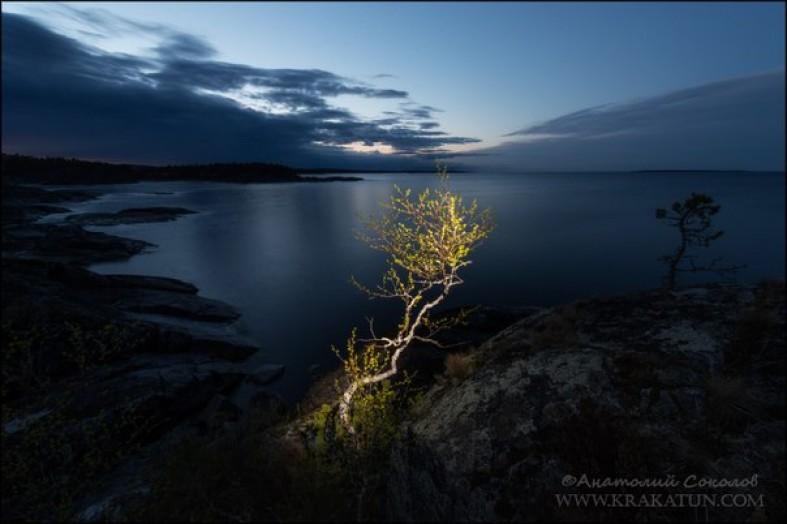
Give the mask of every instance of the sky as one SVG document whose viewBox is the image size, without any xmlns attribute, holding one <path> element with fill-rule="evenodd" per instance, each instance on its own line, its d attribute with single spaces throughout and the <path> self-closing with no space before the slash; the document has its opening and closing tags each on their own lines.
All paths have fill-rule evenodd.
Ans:
<svg viewBox="0 0 787 524">
<path fill-rule="evenodd" d="M 509 171 L 590 171 L 656 169 L 719 169 L 784 170 L 785 12 L 784 2 L 632 2 L 626 3 L 518 2 L 2 2 L 2 152 L 152 164 L 253 161 L 279 162 L 297 167 L 343 167 L 357 169 L 428 169 L 437 157 L 461 169 Z"/>
</svg>

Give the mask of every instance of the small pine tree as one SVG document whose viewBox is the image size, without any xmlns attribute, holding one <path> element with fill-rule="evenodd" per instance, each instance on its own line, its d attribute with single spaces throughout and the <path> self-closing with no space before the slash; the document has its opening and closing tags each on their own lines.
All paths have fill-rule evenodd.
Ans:
<svg viewBox="0 0 787 524">
<path fill-rule="evenodd" d="M 721 237 L 725 233 L 720 230 L 714 230 L 711 221 L 711 217 L 717 214 L 721 207 L 709 195 L 694 193 L 682 202 L 674 202 L 669 210 L 662 208 L 656 209 L 656 218 L 663 221 L 669 226 L 677 228 L 681 236 L 681 241 L 671 254 L 660 257 L 660 261 L 665 262 L 668 266 L 665 282 L 668 289 L 675 289 L 677 282 L 677 272 L 713 272 L 721 274 L 733 272 L 746 266 L 720 266 L 721 257 L 713 259 L 706 265 L 697 264 L 695 255 L 689 253 L 689 249 L 693 247 L 708 247 L 711 242 Z"/>
</svg>

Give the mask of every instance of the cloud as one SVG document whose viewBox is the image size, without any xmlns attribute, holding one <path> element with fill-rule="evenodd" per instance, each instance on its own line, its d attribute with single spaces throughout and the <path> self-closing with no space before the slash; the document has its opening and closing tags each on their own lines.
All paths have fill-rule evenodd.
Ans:
<svg viewBox="0 0 787 524">
<path fill-rule="evenodd" d="M 43 8 L 43 12 L 56 16 L 60 16 L 88 29 L 91 34 L 105 38 L 111 38 L 118 35 L 134 35 L 140 33 L 146 33 L 175 35 L 179 33 L 161 24 L 139 22 L 122 17 L 100 8 L 76 8 L 64 3 L 55 3 Z"/>
<path fill-rule="evenodd" d="M 510 167 L 516 170 L 567 170 L 715 169 L 784 170 L 785 98 L 784 69 L 712 83 L 623 104 L 609 104 L 588 108 L 520 129 L 504 136 L 519 139 L 480 151 L 491 156 L 475 163 L 479 167 Z"/>
<path fill-rule="evenodd" d="M 185 58 L 194 60 L 201 59 L 209 59 L 217 54 L 215 48 L 201 38 L 186 34 L 172 34 L 162 43 L 153 49 L 163 58 L 173 60 L 179 58 Z"/>
<path fill-rule="evenodd" d="M 120 161 L 159 163 L 225 161 L 270 161 L 305 167 L 332 163 L 357 167 L 372 158 L 378 168 L 383 162 L 402 164 L 403 158 L 419 159 L 448 144 L 477 142 L 476 138 L 447 136 L 431 118 L 434 108 L 414 103 L 405 90 L 380 89 L 324 70 L 268 69 L 216 60 L 217 51 L 203 39 L 157 24 L 143 24 L 118 17 L 101 10 L 84 10 L 59 5 L 60 10 L 103 38 L 113 32 L 148 35 L 156 43 L 145 56 L 109 52 L 57 33 L 28 16 L 2 13 L 2 115 L 3 149 L 7 152 L 72 156 Z M 333 105 L 333 99 L 343 95 L 367 98 L 402 100 L 401 110 L 379 119 L 362 119 L 347 109 Z M 387 159 L 353 152 L 349 149 L 356 143 L 389 145 L 400 155 Z"/>
<path fill-rule="evenodd" d="M 163 56 L 177 56 L 193 58 L 210 58 L 217 54 L 215 48 L 202 38 L 176 30 L 162 24 L 140 22 L 122 17 L 100 8 L 76 8 L 63 3 L 57 3 L 41 10 L 50 15 L 59 16 L 69 20 L 80 28 L 78 33 L 97 39 L 111 39 L 120 36 L 131 36 L 135 37 L 144 36 L 157 41 L 162 41 L 152 49 Z"/>
</svg>

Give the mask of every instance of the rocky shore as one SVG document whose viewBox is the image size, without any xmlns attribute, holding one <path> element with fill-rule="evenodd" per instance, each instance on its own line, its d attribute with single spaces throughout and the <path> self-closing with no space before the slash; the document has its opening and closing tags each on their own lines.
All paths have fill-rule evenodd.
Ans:
<svg viewBox="0 0 787 524">
<path fill-rule="evenodd" d="M 85 213 L 67 216 L 65 220 L 69 223 L 94 226 L 110 226 L 120 224 L 127 224 L 161 222 L 171 221 L 176 219 L 181 216 L 195 213 L 194 211 L 184 208 L 168 207 L 152 207 L 148 208 L 132 208 L 124 209 L 115 213 Z"/>
<path fill-rule="evenodd" d="M 785 288 L 782 280 L 765 280 L 757 284 L 712 284 L 673 290 L 660 289 L 585 299 L 550 309 L 478 307 L 463 327 L 443 334 L 450 351 L 427 345 L 409 348 L 401 364 L 421 392 L 411 404 L 368 498 L 378 501 L 373 519 L 404 522 L 505 521 L 671 521 L 782 522 L 785 517 Z M 90 194 L 17 188 L 3 205 L 3 476 L 15 489 L 2 497 L 7 518 L 35 517 L 34 507 L 49 519 L 67 480 L 81 474 L 90 484 L 72 492 L 79 519 L 127 518 L 123 511 L 150 493 L 147 472 L 189 435 L 217 435 L 217 448 L 199 444 L 203 465 L 182 459 L 180 473 L 210 472 L 182 489 L 155 509 L 161 512 L 180 502 L 172 519 L 198 504 L 196 515 L 271 518 L 270 508 L 281 503 L 298 517 L 298 504 L 333 507 L 347 486 L 330 491 L 299 475 L 321 469 L 297 469 L 315 448 L 314 413 L 336 400 L 335 382 L 342 379 L 341 369 L 323 375 L 289 418 L 281 401 L 264 389 L 285 370 L 273 363 L 253 370 L 242 364 L 260 348 L 237 332 L 238 312 L 229 305 L 199 296 L 196 287 L 176 279 L 91 273 L 82 266 L 99 257 L 125 258 L 147 248 L 148 244 L 83 230 L 81 224 L 169 218 L 187 213 L 181 209 L 138 210 L 73 219 L 64 225 L 36 224 L 34 219 Z M 53 481 L 35 477 L 25 459 L 44 465 Z M 662 481 L 648 488 L 614 482 Z M 32 477 L 37 489 L 25 491 L 22 481 Z M 588 495 L 618 498 L 588 500 Z"/>
<path fill-rule="evenodd" d="M 238 311 L 228 304 L 202 297 L 193 285 L 171 278 L 125 275 L 100 275 L 82 267 L 97 261 L 125 259 L 150 247 L 150 243 L 85 230 L 82 226 L 171 220 L 194 211 L 177 208 L 126 209 L 117 213 L 92 213 L 70 216 L 61 224 L 40 224 L 35 221 L 48 214 L 68 212 L 67 203 L 94 198 L 94 194 L 82 191 L 51 191 L 32 187 L 4 185 L 2 213 L 3 422 L 3 448 L 12 452 L 4 460 L 4 480 L 19 481 L 19 493 L 3 501 L 4 516 L 25 515 L 33 503 L 47 504 L 44 493 L 25 492 L 24 482 L 43 484 L 24 475 L 27 447 L 55 448 L 45 461 L 52 477 L 74 469 L 89 477 L 94 488 L 78 489 L 71 496 L 84 497 L 84 508 L 99 508 L 118 494 L 143 483 L 141 473 L 154 457 L 165 453 L 172 434 L 203 433 L 242 423 L 253 408 L 269 410 L 271 423 L 283 410 L 283 403 L 264 387 L 283 373 L 283 365 L 272 364 L 250 371 L 242 363 L 261 348 L 237 330 Z M 124 484 L 117 493 L 105 492 L 99 498 L 94 487 L 113 485 L 112 475 L 122 471 Z M 103 466 L 85 465 L 100 446 Z M 86 434 L 96 435 L 106 432 L 100 444 L 86 442 Z M 119 431 L 129 438 L 109 438 Z M 68 491 L 67 487 L 54 485 L 50 489 Z"/>
</svg>

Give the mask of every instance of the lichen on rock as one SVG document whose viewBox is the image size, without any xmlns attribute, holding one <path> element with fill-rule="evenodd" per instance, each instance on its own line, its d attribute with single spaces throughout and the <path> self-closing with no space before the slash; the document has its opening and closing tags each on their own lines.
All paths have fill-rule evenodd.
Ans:
<svg viewBox="0 0 787 524">
<path fill-rule="evenodd" d="M 657 290 L 580 301 L 572 309 L 556 308 L 521 320 L 480 346 L 472 357 L 480 367 L 460 384 L 436 386 L 426 393 L 418 417 L 408 424 L 408 439 L 394 448 L 388 485 L 388 519 L 403 521 L 536 521 L 585 519 L 618 520 L 653 518 L 676 520 L 691 518 L 692 508 L 655 509 L 651 508 L 559 507 L 554 494 L 569 492 L 561 482 L 565 475 L 597 477 L 657 477 L 693 474 L 717 478 L 739 478 L 758 474 L 761 481 L 756 489 L 735 492 L 765 495 L 767 517 L 779 519 L 785 515 L 780 482 L 784 474 L 784 320 L 758 323 L 767 327 L 748 368 L 736 368 L 729 357 L 734 337 L 747 310 L 776 316 L 784 311 L 784 288 L 764 303 L 762 289 L 752 285 L 709 285 L 668 292 Z M 755 508 L 708 508 L 709 519 L 746 520 Z M 561 343 L 569 339 L 553 332 L 544 343 L 532 344 L 549 325 L 569 326 L 579 348 Z M 571 321 L 554 323 L 550 318 L 564 313 L 571 310 Z M 739 378 L 709 387 L 722 373 Z M 724 387 L 734 392 L 725 396 Z"/>
</svg>

